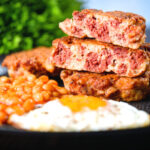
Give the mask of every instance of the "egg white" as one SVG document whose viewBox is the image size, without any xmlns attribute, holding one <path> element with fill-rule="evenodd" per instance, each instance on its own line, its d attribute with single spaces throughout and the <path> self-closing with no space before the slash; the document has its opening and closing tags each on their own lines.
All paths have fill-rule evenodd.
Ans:
<svg viewBox="0 0 150 150">
<path fill-rule="evenodd" d="M 26 130 L 39 131 L 45 131 L 64 132 L 68 132 L 72 131 L 76 132 L 93 131 L 112 130 L 117 129 L 122 129 L 131 128 L 142 127 L 146 126 L 150 124 L 150 119 L 149 114 L 143 111 L 139 110 L 132 106 L 124 102 L 119 102 L 111 100 L 106 101 L 107 105 L 104 107 L 99 107 L 98 109 L 94 110 L 89 110 L 91 109 L 85 107 L 82 111 L 78 112 L 72 112 L 69 107 L 62 105 L 58 98 L 54 100 L 49 102 L 43 105 L 43 106 L 21 116 L 17 115 L 13 115 L 9 118 L 9 122 L 15 126 Z"/>
</svg>

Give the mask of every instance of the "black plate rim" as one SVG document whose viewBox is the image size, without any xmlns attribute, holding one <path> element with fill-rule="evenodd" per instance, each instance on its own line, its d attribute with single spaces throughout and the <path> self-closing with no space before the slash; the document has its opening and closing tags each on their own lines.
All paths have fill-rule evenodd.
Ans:
<svg viewBox="0 0 150 150">
<path fill-rule="evenodd" d="M 95 135 L 107 135 L 107 136 L 111 135 L 111 136 L 115 135 L 116 136 L 129 134 L 127 135 L 133 135 L 138 133 L 141 134 L 150 134 L 150 126 L 144 127 L 133 128 L 123 129 L 110 130 L 98 131 L 94 131 L 78 132 L 49 132 L 45 131 L 47 132 L 41 131 L 34 131 L 18 129 L 11 127 L 13 128 L 8 128 L 4 129 L 3 127 L 4 126 L 0 127 L 0 133 L 12 134 L 16 134 L 31 135 L 31 134 L 37 136 L 45 135 L 52 136 L 76 136 L 78 135 L 83 136 L 92 135 L 90 136 Z"/>
</svg>

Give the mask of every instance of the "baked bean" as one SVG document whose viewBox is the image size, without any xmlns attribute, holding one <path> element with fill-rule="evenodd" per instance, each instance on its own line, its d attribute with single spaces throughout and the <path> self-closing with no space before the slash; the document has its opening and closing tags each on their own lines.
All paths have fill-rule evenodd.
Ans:
<svg viewBox="0 0 150 150">
<path fill-rule="evenodd" d="M 41 87 L 40 87 L 36 85 L 37 86 L 34 86 L 32 90 L 33 94 L 38 93 L 40 93 L 41 89 L 42 91 Z"/>
<path fill-rule="evenodd" d="M 50 99 L 51 93 L 48 91 L 42 91 L 42 93 L 41 93 L 44 99 L 44 101 L 48 101 Z"/>
<path fill-rule="evenodd" d="M 43 81 L 41 80 L 36 80 L 35 82 L 36 86 L 42 86 L 43 85 Z"/>
<path fill-rule="evenodd" d="M 64 94 L 68 91 L 62 87 L 58 87 L 54 86 L 57 91 L 61 94 L 63 95 Z"/>
<path fill-rule="evenodd" d="M 21 115 L 25 113 L 24 108 L 23 107 L 19 105 L 14 105 L 16 106 L 12 106 L 12 109 L 15 111 L 13 112 L 19 115 Z"/>
<path fill-rule="evenodd" d="M 0 110 L 0 124 L 1 124 L 7 120 L 7 114 L 5 112 L 1 112 Z"/>
<path fill-rule="evenodd" d="M 0 79 L 0 82 L 5 83 L 9 83 L 10 81 L 10 79 L 8 77 L 4 76 L 3 75 Z"/>
<path fill-rule="evenodd" d="M 16 112 L 14 110 L 13 107 L 10 107 L 10 106 L 6 108 L 5 111 L 7 115 L 10 115 Z"/>
<path fill-rule="evenodd" d="M 59 86 L 58 85 L 58 83 L 54 80 L 50 80 L 49 79 L 48 84 L 53 85 Z"/>
<path fill-rule="evenodd" d="M 33 98 L 35 102 L 40 103 L 38 102 L 43 102 L 44 98 L 43 100 L 43 95 L 41 93 L 37 93 L 33 95 Z"/>
<path fill-rule="evenodd" d="M 37 76 L 30 74 L 32 75 L 28 75 L 27 80 L 33 82 L 31 81 L 35 81 L 36 77 Z"/>
<path fill-rule="evenodd" d="M 0 111 L 2 111 L 7 107 L 5 105 L 1 104 L 0 105 Z"/>
<path fill-rule="evenodd" d="M 32 93 L 32 87 L 26 86 L 24 88 L 24 92 L 27 93 Z"/>
<path fill-rule="evenodd" d="M 41 87 L 45 90 L 52 91 L 54 89 L 50 83 L 46 83 L 48 84 L 45 84 Z"/>
<path fill-rule="evenodd" d="M 43 75 L 44 76 L 39 77 L 39 80 L 43 82 L 43 83 L 47 83 L 49 80 L 47 76 Z"/>
<path fill-rule="evenodd" d="M 31 110 L 34 109 L 34 105 L 35 105 L 34 101 L 31 99 L 29 99 L 25 101 L 23 105 L 23 107 L 26 113 L 27 112 Z"/>
<path fill-rule="evenodd" d="M 53 94 L 52 92 L 53 97 L 58 97 L 59 95 L 59 93 L 54 91 Z"/>
<path fill-rule="evenodd" d="M 21 97 L 22 100 L 25 101 L 31 98 L 31 94 L 23 94 Z"/>
</svg>

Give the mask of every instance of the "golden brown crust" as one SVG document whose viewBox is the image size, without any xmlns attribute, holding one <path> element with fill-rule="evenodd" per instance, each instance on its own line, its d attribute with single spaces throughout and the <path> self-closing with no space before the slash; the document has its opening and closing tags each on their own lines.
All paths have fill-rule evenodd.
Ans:
<svg viewBox="0 0 150 150">
<path fill-rule="evenodd" d="M 70 93 L 75 94 L 91 95 L 96 96 L 103 96 L 107 98 L 111 98 L 116 100 L 131 101 L 135 101 L 142 100 L 150 91 L 149 78 L 147 77 L 139 77 L 135 78 L 121 77 L 114 74 L 100 74 L 84 72 L 80 72 L 67 70 L 65 70 L 61 72 L 61 79 L 63 80 L 65 87 Z"/>
<path fill-rule="evenodd" d="M 1 65 L 8 68 L 8 72 L 11 77 L 15 77 L 26 74 L 31 73 L 36 74 L 34 75 L 38 76 L 46 74 L 44 75 L 54 75 L 58 73 L 59 71 L 59 69 L 54 69 L 55 67 L 52 62 L 49 61 L 49 59 L 51 56 L 52 48 L 48 47 L 37 47 L 32 50 L 19 52 L 11 54 L 11 55 L 6 56 L 6 57 Z"/>
<path fill-rule="evenodd" d="M 93 9 L 84 9 L 79 13 L 86 14 L 92 14 L 90 15 L 96 14 L 106 16 L 113 18 L 114 18 L 122 20 L 128 20 L 136 22 L 135 21 L 138 23 L 145 22 L 145 18 L 137 14 L 132 13 L 130 12 L 116 11 L 111 11 L 105 12 L 101 10 Z"/>
<path fill-rule="evenodd" d="M 132 51 L 141 50 L 141 48 L 137 49 L 135 49 L 124 47 L 114 45 L 109 43 L 105 43 L 100 41 L 94 40 L 96 39 L 92 39 L 86 38 L 82 39 L 70 36 L 66 36 L 64 37 L 53 40 L 52 45 L 55 47 L 57 47 L 58 43 L 61 42 L 68 45 L 71 44 L 77 45 L 81 45 L 83 43 L 87 43 L 93 45 L 103 45 L 103 47 L 111 47 L 115 48 L 116 47 L 122 49 L 120 48 Z M 150 45 L 149 43 L 141 45 L 144 47 L 142 48 L 146 48 L 146 46 Z"/>
<path fill-rule="evenodd" d="M 146 43 L 142 44 L 140 48 L 146 50 L 150 51 L 150 43 Z"/>
</svg>

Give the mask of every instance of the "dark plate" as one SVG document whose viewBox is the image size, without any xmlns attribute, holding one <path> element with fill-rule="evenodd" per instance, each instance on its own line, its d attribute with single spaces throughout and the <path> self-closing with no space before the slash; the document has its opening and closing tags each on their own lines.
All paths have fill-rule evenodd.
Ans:
<svg viewBox="0 0 150 150">
<path fill-rule="evenodd" d="M 132 129 L 122 130 L 109 131 L 93 132 L 77 133 L 73 132 L 67 133 L 62 132 L 57 133 L 47 132 L 33 132 L 16 129 L 8 125 L 4 125 L 0 127 L 0 150 L 7 149 L 32 149 L 38 148 L 42 149 L 59 148 L 57 147 L 73 149 L 74 148 L 79 148 L 83 147 L 84 149 L 86 148 L 97 149 L 97 148 L 102 149 L 107 149 L 111 147 L 111 149 L 121 149 L 119 150 L 126 149 L 133 149 L 131 150 L 140 149 L 144 150 L 146 149 L 150 149 L 149 143 L 150 139 L 150 127 Z M 142 101 L 129 103 L 132 105 L 138 108 L 139 109 L 144 110 L 150 113 L 150 102 L 149 98 L 146 99 Z M 5 68 L 0 67 L 0 75 L 7 75 L 7 69 Z M 1 63 L 5 56 L 0 56 L 0 63 Z"/>
</svg>

